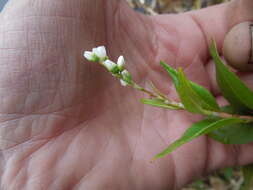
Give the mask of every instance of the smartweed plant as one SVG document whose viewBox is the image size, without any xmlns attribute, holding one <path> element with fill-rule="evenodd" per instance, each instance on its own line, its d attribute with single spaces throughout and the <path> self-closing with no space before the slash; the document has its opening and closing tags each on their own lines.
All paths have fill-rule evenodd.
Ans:
<svg viewBox="0 0 253 190">
<path fill-rule="evenodd" d="M 150 89 L 146 89 L 137 84 L 132 77 L 132 76 L 125 67 L 125 61 L 123 56 L 119 57 L 116 64 L 107 57 L 105 46 L 101 46 L 90 51 L 85 51 L 84 56 L 87 60 L 98 63 L 107 69 L 112 76 L 118 79 L 123 86 L 128 86 L 148 94 L 150 98 L 146 99 L 141 99 L 141 103 L 170 110 L 185 110 L 191 113 L 203 115 L 204 119 L 195 123 L 187 129 L 181 137 L 167 147 L 161 152 L 153 157 L 153 161 L 169 154 L 182 145 L 202 135 L 207 135 L 211 138 L 216 140 L 224 144 L 245 144 L 253 141 L 253 91 L 244 84 L 235 73 L 231 72 L 223 62 L 219 55 L 216 47 L 216 43 L 213 40 L 210 47 L 210 51 L 216 67 L 216 80 L 224 98 L 227 100 L 229 104 L 223 107 L 219 106 L 214 97 L 206 88 L 195 83 L 187 78 L 182 68 L 174 69 L 164 62 L 160 62 L 161 66 L 165 69 L 172 80 L 178 94 L 181 102 L 177 102 L 173 101 L 160 91 L 151 83 L 150 85 Z M 245 166 L 243 170 L 245 175 L 245 184 L 249 183 L 253 175 L 253 165 Z"/>
</svg>

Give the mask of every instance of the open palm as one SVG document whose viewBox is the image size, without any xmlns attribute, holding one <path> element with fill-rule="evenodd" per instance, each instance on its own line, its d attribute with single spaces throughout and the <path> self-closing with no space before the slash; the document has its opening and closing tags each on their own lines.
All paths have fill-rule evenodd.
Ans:
<svg viewBox="0 0 253 190">
<path fill-rule="evenodd" d="M 211 81 L 207 70 L 209 37 L 215 37 L 220 48 L 226 31 L 235 23 L 253 18 L 250 14 L 253 4 L 249 1 L 238 1 L 205 10 L 178 15 L 167 15 L 152 17 L 147 17 L 134 13 L 123 1 L 115 0 L 106 1 L 100 0 L 59 0 L 55 1 L 47 0 L 11 0 L 0 17 L 0 138 L 0 155 L 1 189 L 6 190 L 34 189 L 39 190 L 45 189 L 52 190 L 87 189 L 92 190 L 119 189 L 123 190 L 134 189 L 170 189 L 177 188 L 189 182 L 193 178 L 227 165 L 244 164 L 253 161 L 252 145 L 237 146 L 224 146 L 205 137 L 199 138 L 179 149 L 173 154 L 154 163 L 148 162 L 152 157 L 181 135 L 186 128 L 199 118 L 185 112 L 176 112 L 166 111 L 142 105 L 139 101 L 143 94 L 123 87 L 98 65 L 86 62 L 82 56 L 83 51 L 99 45 L 106 45 L 111 57 L 115 59 L 122 53 L 127 59 L 127 67 L 141 85 L 145 86 L 145 81 L 151 80 L 161 89 L 174 99 L 175 92 L 169 79 L 159 66 L 159 61 L 164 60 L 174 67 L 180 66 L 184 68 L 188 77 L 198 83 L 211 89 Z M 233 15 L 230 21 L 228 15 Z"/>
</svg>

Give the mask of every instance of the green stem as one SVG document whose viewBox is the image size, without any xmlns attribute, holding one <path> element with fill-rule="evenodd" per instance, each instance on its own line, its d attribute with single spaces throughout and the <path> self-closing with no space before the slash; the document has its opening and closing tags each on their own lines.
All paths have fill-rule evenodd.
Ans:
<svg viewBox="0 0 253 190">
<path fill-rule="evenodd" d="M 143 92 L 154 98 L 155 97 L 157 97 L 157 95 L 156 95 L 152 92 L 144 88 L 133 82 L 132 85 L 133 88 Z"/>
<path fill-rule="evenodd" d="M 149 95 L 154 98 L 157 98 L 163 100 L 167 105 L 175 107 L 182 110 L 185 110 L 185 107 L 180 103 L 172 101 L 167 98 L 166 98 L 163 96 L 157 95 L 154 93 L 144 88 L 133 82 L 132 87 Z M 246 122 L 253 122 L 253 117 L 251 116 L 245 116 L 241 115 L 231 114 L 224 112 L 217 112 L 205 110 L 203 113 L 203 115 L 208 116 L 215 116 L 223 118 L 231 118 L 231 117 L 243 119 L 248 121 Z M 165 102 L 167 101 L 168 103 Z"/>
</svg>

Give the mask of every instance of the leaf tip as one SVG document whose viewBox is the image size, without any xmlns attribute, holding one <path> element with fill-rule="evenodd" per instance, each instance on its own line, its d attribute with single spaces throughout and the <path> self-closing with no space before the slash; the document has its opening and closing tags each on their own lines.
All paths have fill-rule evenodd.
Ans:
<svg viewBox="0 0 253 190">
<path fill-rule="evenodd" d="M 214 38 L 211 38 L 211 43 L 209 47 L 209 50 L 213 58 L 217 56 L 218 53 L 216 41 L 215 42 Z"/>
<path fill-rule="evenodd" d="M 167 64 L 163 61 L 161 59 L 160 64 L 163 68 L 166 68 Z"/>
<path fill-rule="evenodd" d="M 157 155 L 153 157 L 150 161 L 150 163 L 154 164 L 153 163 L 159 158 Z"/>
<path fill-rule="evenodd" d="M 141 103 L 145 104 L 145 100 L 146 99 L 142 98 L 140 100 Z"/>
</svg>

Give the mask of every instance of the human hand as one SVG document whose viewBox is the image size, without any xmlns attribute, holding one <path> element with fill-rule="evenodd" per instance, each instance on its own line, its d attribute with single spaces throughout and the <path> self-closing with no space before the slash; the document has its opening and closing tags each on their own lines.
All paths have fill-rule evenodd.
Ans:
<svg viewBox="0 0 253 190">
<path fill-rule="evenodd" d="M 145 80 L 151 80 L 171 97 L 176 94 L 166 74 L 159 66 L 159 61 L 163 60 L 175 67 L 182 66 L 188 77 L 196 82 L 213 89 L 211 79 L 208 75 L 210 67 L 208 49 L 209 37 L 215 37 L 220 49 L 226 32 L 236 23 L 252 19 L 252 0 L 237 1 L 200 11 L 177 15 L 165 15 L 153 17 L 145 17 L 133 12 L 123 1 L 115 0 L 106 1 L 100 0 L 59 0 L 55 1 L 43 0 L 12 0 L 1 14 L 0 31 L 0 114 L 0 153 L 1 189 L 5 190 L 34 189 L 62 190 L 79 189 L 103 190 L 108 189 L 177 189 L 194 178 L 219 168 L 236 164 L 245 164 L 253 161 L 252 145 L 234 146 L 223 145 L 205 137 L 201 137 L 185 145 L 170 155 L 153 163 L 149 162 L 152 157 L 181 135 L 186 128 L 199 118 L 188 113 L 167 111 L 142 105 L 139 101 L 143 94 L 124 88 L 97 65 L 86 62 L 82 56 L 83 51 L 99 45 L 106 45 L 112 58 L 116 59 L 122 53 L 127 59 L 128 70 L 132 72 L 135 79 L 145 86 Z"/>
</svg>

